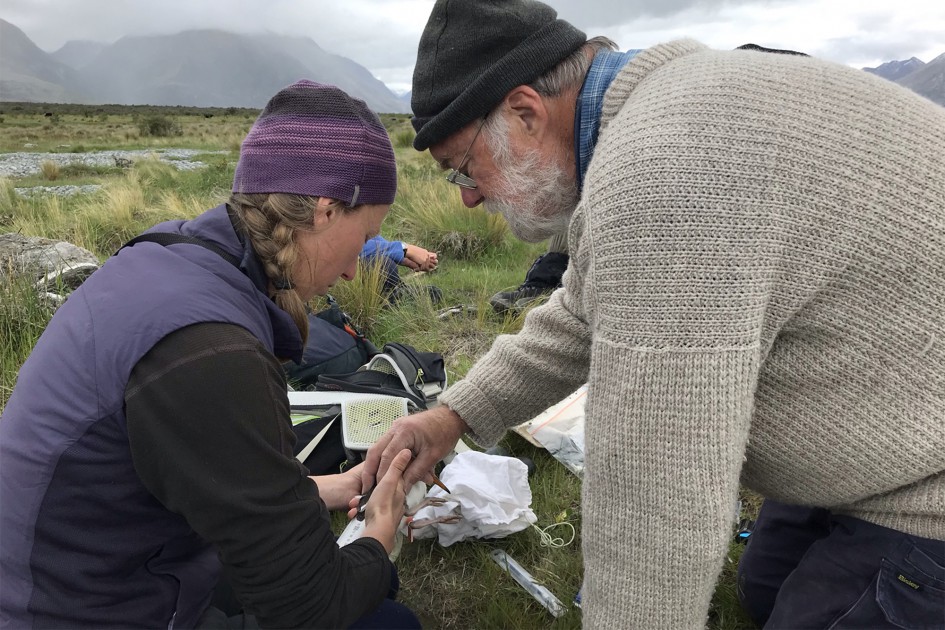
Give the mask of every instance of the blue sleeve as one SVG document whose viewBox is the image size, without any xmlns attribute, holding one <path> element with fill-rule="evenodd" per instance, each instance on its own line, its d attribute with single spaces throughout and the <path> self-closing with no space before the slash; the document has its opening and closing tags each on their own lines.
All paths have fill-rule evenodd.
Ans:
<svg viewBox="0 0 945 630">
<path fill-rule="evenodd" d="M 404 257 L 404 245 L 402 241 L 388 241 L 381 236 L 376 236 L 365 243 L 360 255 L 363 258 L 370 258 L 376 256 L 383 256 L 399 264 Z"/>
</svg>

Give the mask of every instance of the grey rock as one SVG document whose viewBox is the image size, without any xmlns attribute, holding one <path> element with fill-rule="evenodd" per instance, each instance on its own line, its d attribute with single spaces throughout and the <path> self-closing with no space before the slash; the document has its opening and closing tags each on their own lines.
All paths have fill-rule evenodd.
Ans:
<svg viewBox="0 0 945 630">
<path fill-rule="evenodd" d="M 61 294 L 75 289 L 93 272 L 99 267 L 99 260 L 92 252 L 67 242 L 38 237 L 27 236 L 17 233 L 0 234 L 0 279 L 9 275 L 26 276 L 43 293 Z"/>
</svg>

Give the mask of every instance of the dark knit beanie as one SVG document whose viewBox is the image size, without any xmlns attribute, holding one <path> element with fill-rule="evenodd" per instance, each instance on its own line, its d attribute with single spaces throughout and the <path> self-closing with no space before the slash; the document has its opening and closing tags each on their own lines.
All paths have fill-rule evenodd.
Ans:
<svg viewBox="0 0 945 630">
<path fill-rule="evenodd" d="M 233 193 L 286 193 L 336 199 L 348 204 L 392 204 L 396 191 L 396 164 L 389 136 L 377 116 L 360 100 L 353 98 L 337 87 L 300 80 L 277 93 L 268 103 L 243 141 L 233 183 Z"/>
<path fill-rule="evenodd" d="M 532 0 L 437 0 L 420 40 L 412 87 L 412 123 L 417 133 L 413 146 L 420 152 L 443 140 L 470 122 L 487 114 L 516 86 L 529 84 L 562 61 L 586 42 L 585 34 L 564 20 L 558 19 L 556 11 L 543 3 Z"/>
</svg>

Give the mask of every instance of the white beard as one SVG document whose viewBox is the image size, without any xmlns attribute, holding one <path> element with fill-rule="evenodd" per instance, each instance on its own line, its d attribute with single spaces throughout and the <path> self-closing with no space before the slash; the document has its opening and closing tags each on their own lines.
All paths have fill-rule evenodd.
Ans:
<svg viewBox="0 0 945 630">
<path fill-rule="evenodd" d="M 556 163 L 542 164 L 538 150 L 530 150 L 519 156 L 512 156 L 506 134 L 499 123 L 499 129 L 489 129 L 489 143 L 498 174 L 492 193 L 482 204 L 488 212 L 502 213 L 515 237 L 527 242 L 538 242 L 565 231 L 579 199 L 577 184 L 574 176 L 568 173 Z M 492 140 L 497 136 L 505 139 L 500 144 Z"/>
</svg>

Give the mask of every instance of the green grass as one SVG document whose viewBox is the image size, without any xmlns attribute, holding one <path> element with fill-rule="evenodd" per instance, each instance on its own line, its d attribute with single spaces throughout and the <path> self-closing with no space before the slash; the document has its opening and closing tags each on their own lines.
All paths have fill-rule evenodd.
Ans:
<svg viewBox="0 0 945 630">
<path fill-rule="evenodd" d="M 23 106 L 5 107 L 0 132 L 0 151 L 59 151 L 162 147 L 186 147 L 229 153 L 197 156 L 209 166 L 196 171 L 181 171 L 156 160 L 138 160 L 131 169 L 61 166 L 55 184 L 103 184 L 100 193 L 71 197 L 19 198 L 12 187 L 50 184 L 41 175 L 15 180 L 0 180 L 0 230 L 67 240 L 90 250 L 104 260 L 126 240 L 160 220 L 192 217 L 228 198 L 240 140 L 255 118 L 255 112 L 215 110 L 211 119 L 200 113 L 112 107 L 99 111 L 68 105 L 57 111 L 58 123 L 44 121 L 43 110 Z M 511 237 L 502 218 L 464 207 L 431 158 L 409 148 L 413 133 L 406 115 L 383 115 L 381 119 L 393 137 L 400 172 L 398 196 L 383 229 L 384 236 L 415 243 L 439 252 L 441 264 L 436 272 L 418 275 L 401 268 L 405 283 L 418 286 L 418 297 L 402 299 L 393 307 L 384 306 L 377 269 L 361 268 L 355 282 L 340 283 L 332 294 L 377 345 L 397 340 L 444 355 L 451 383 L 462 378 L 498 335 L 519 331 L 524 317 L 494 315 L 486 300 L 495 292 L 517 286 L 544 245 L 527 245 Z M 501 442 L 515 455 L 531 457 L 538 467 L 529 480 L 539 528 L 566 520 L 578 530 L 574 543 L 558 549 L 541 547 L 539 534 L 533 528 L 501 540 L 466 542 L 443 548 L 429 539 L 405 546 L 398 561 L 402 600 L 414 609 L 428 628 L 580 628 L 582 614 L 570 604 L 582 581 L 580 481 L 546 453 L 511 433 Z M 25 282 L 0 273 L 0 407 L 8 399 L 19 369 L 52 313 Z M 555 619 L 499 569 L 488 553 L 495 548 L 504 549 L 571 608 L 565 616 Z M 713 601 L 708 627 L 728 630 L 754 627 L 740 610 L 735 596 L 734 570 L 741 547 L 733 545 Z M 136 121 L 151 113 L 173 116 L 183 135 L 170 138 L 140 137 Z M 438 309 L 459 304 L 475 308 L 464 316 L 438 319 Z M 442 305 L 433 305 L 422 288 L 428 283 L 440 287 L 444 296 Z M 746 495 L 746 514 L 756 513 L 758 498 Z M 340 531 L 345 518 L 337 514 L 335 522 Z"/>
<path fill-rule="evenodd" d="M 12 391 L 20 365 L 24 362 L 42 333 L 52 314 L 52 310 L 39 296 L 27 279 L 13 276 L 8 264 L 0 261 L 0 400 L 5 402 Z"/>
</svg>

